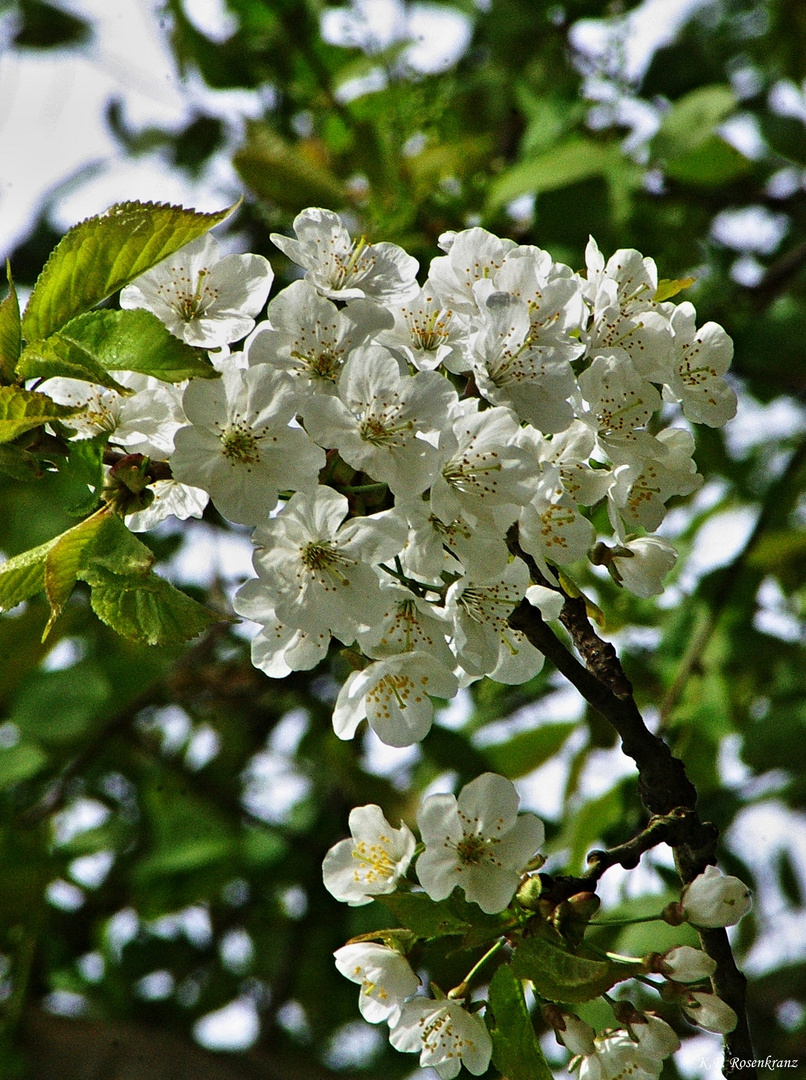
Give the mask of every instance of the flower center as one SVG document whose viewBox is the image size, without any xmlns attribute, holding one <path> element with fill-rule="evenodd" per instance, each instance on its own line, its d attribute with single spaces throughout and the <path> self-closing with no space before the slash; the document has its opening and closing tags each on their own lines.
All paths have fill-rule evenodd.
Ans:
<svg viewBox="0 0 806 1080">
<path fill-rule="evenodd" d="M 355 842 L 355 846 L 352 855 L 360 864 L 353 874 L 354 881 L 367 884 L 393 879 L 396 869 L 396 864 L 382 843 L 370 843 L 360 840 Z M 379 837 L 381 841 L 389 838 Z"/>
<path fill-rule="evenodd" d="M 252 430 L 238 423 L 227 426 L 221 436 L 222 449 L 225 457 L 232 462 L 239 462 L 246 465 L 251 465 L 259 463 L 260 457 L 258 442 Z"/>
<path fill-rule="evenodd" d="M 186 272 L 174 269 L 175 277 L 172 282 L 173 299 L 169 301 L 171 307 L 183 322 L 189 323 L 204 315 L 217 299 L 218 293 L 216 289 L 210 287 L 205 281 L 210 272 L 205 268 L 198 272 L 195 285 Z"/>
<path fill-rule="evenodd" d="M 479 866 L 488 856 L 488 846 L 490 842 L 475 833 L 464 835 L 457 845 L 457 856 L 460 863 L 464 866 Z"/>
</svg>

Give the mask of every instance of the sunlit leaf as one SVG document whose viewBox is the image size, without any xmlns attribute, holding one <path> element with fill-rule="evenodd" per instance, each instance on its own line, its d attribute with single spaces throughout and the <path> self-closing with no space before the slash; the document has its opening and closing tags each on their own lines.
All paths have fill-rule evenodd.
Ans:
<svg viewBox="0 0 806 1080">
<path fill-rule="evenodd" d="M 610 989 L 614 985 L 636 974 L 641 964 L 626 965 L 604 960 L 592 959 L 572 953 L 564 944 L 551 941 L 541 935 L 534 935 L 523 939 L 515 950 L 512 960 L 512 971 L 517 977 L 532 980 L 536 993 L 552 1001 L 575 1003 L 591 1000 Z"/>
<path fill-rule="evenodd" d="M 7 276 L 9 287 L 9 293 L 0 304 L 0 379 L 7 382 L 13 381 L 16 363 L 21 351 L 21 325 L 19 303 L 11 274 L 10 264 L 7 263 Z"/>
<path fill-rule="evenodd" d="M 0 386 L 0 443 L 9 442 L 18 436 L 51 420 L 66 418 L 76 413 L 77 409 L 55 403 L 46 395 L 33 391 L 29 391 L 16 386 Z"/>
<path fill-rule="evenodd" d="M 230 214 L 233 208 L 209 214 L 166 204 L 128 202 L 113 206 L 102 215 L 88 219 L 72 228 L 55 248 L 38 278 L 22 320 L 22 331 L 28 341 L 40 340 L 63 328 L 72 318 L 89 310 L 101 301 L 189 242 L 204 234 Z"/>
<path fill-rule="evenodd" d="M 613 160 L 613 150 L 608 146 L 589 138 L 575 136 L 558 146 L 535 157 L 519 162 L 500 175 L 490 186 L 488 198 L 488 210 L 495 210 L 521 195 L 554 191 L 586 179 L 605 174 Z"/>
</svg>

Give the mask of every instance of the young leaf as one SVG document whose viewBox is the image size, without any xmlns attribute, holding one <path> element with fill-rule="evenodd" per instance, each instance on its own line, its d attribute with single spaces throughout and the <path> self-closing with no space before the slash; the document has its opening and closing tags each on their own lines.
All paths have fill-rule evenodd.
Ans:
<svg viewBox="0 0 806 1080">
<path fill-rule="evenodd" d="M 79 344 L 58 333 L 46 339 L 29 344 L 23 351 L 16 369 L 18 377 L 25 379 L 35 378 L 46 379 L 57 377 L 77 379 L 101 385 L 127 394 L 131 392 L 122 387 L 105 369 L 94 356 Z"/>
<path fill-rule="evenodd" d="M 537 935 L 523 939 L 514 952 L 512 960 L 512 973 L 518 977 L 532 980 L 536 993 L 552 1001 L 574 1003 L 585 1002 L 601 995 L 617 983 L 633 976 L 639 969 L 639 965 L 618 964 L 608 961 L 592 959 L 572 953 L 560 940 L 553 942 L 542 936 Z"/>
<path fill-rule="evenodd" d="M 524 999 L 522 985 L 508 964 L 503 964 L 495 973 L 490 984 L 486 1019 L 493 1044 L 493 1062 L 501 1074 L 511 1080 L 553 1080 L 553 1076 L 544 1058 Z"/>
<path fill-rule="evenodd" d="M 32 391 L 28 391 L 16 386 L 1 386 L 0 391 L 0 443 L 9 442 L 21 434 L 54 419 L 65 418 L 75 414 L 78 410 L 73 407 L 64 406 L 54 402 L 46 395 Z"/>
<path fill-rule="evenodd" d="M 188 345 L 171 334 L 157 316 L 144 309 L 102 310 L 81 315 L 69 322 L 57 337 L 85 350 L 107 371 L 128 370 L 156 377 L 166 382 L 180 382 L 191 377 L 215 378 L 218 374 L 212 366 L 205 351 Z"/>
<path fill-rule="evenodd" d="M 449 900 L 435 902 L 424 893 L 394 893 L 377 897 L 381 902 L 392 911 L 399 922 L 422 938 L 427 939 L 455 934 L 462 934 L 471 929 L 471 923 L 449 909 Z"/>
<path fill-rule="evenodd" d="M 0 611 L 7 611 L 44 588 L 44 571 L 46 558 L 50 550 L 57 541 L 56 538 L 12 558 L 0 565 Z"/>
<path fill-rule="evenodd" d="M 655 293 L 653 296 L 653 301 L 660 302 L 667 300 L 688 288 L 697 280 L 692 276 L 681 279 L 660 279 Z"/>
<path fill-rule="evenodd" d="M 22 331 L 28 341 L 40 340 L 59 330 L 75 316 L 88 311 L 101 301 L 189 242 L 204 234 L 227 217 L 234 207 L 216 213 L 204 214 L 191 209 L 163 204 L 128 202 L 113 206 L 102 215 L 88 219 L 72 228 L 62 239 L 51 254 L 37 281 L 22 319 Z"/>
<path fill-rule="evenodd" d="M 59 616 L 76 583 L 78 572 L 85 563 L 86 552 L 103 529 L 107 520 L 112 516 L 108 507 L 103 507 L 100 511 L 80 523 L 57 538 L 46 555 L 44 571 L 44 582 L 46 594 L 50 605 L 50 616 L 43 633 L 43 640 L 47 637 L 54 623 Z"/>
<path fill-rule="evenodd" d="M 21 346 L 21 327 L 19 303 L 11 274 L 10 264 L 7 263 L 7 275 L 9 287 L 9 294 L 0 304 L 0 379 L 6 382 L 14 381 L 15 367 L 20 354 Z"/>
<path fill-rule="evenodd" d="M 123 636 L 149 645 L 167 645 L 190 640 L 222 618 L 195 601 L 152 572 L 146 575 L 126 575 L 114 573 L 97 564 L 80 570 L 79 576 L 90 584 L 92 608 L 100 619 Z"/>
</svg>

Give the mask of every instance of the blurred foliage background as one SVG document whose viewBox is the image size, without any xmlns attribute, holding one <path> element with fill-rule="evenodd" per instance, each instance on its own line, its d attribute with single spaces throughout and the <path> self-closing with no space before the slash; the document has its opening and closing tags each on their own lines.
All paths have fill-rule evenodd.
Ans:
<svg viewBox="0 0 806 1080">
<path fill-rule="evenodd" d="M 690 4 L 525 0 L 326 4 L 317 0 L 224 0 L 221 33 L 207 33 L 191 2 L 165 0 L 158 13 L 181 80 L 203 81 L 228 107 L 198 108 L 182 129 L 136 125 L 119 99 L 109 103 L 106 123 L 133 163 L 149 154 L 189 186 L 214 171 L 232 195 L 247 194 L 230 232 L 230 246 L 269 255 L 281 282 L 292 272 L 268 239 L 309 204 L 338 210 L 370 239 L 400 242 L 427 266 L 441 232 L 475 224 L 541 247 L 579 269 L 589 232 L 605 253 L 631 246 L 656 259 L 662 278 L 697 278 L 686 297 L 733 336 L 740 414 L 726 431 L 700 430 L 696 458 L 707 485 L 669 512 L 666 529 L 683 554 L 675 581 L 659 603 L 637 600 L 588 568 L 579 581 L 601 605 L 645 715 L 683 759 L 700 792 L 700 813 L 722 831 L 721 865 L 754 886 L 758 902 L 733 939 L 750 977 L 750 1023 L 759 1057 L 806 1058 L 806 869 L 806 666 L 803 654 L 806 578 L 804 393 L 806 381 L 806 9 L 800 0 L 704 0 Z M 336 654 L 318 669 L 275 683 L 250 666 L 247 635 L 225 624 L 189 647 L 157 650 L 128 644 L 98 623 L 80 589 L 44 646 L 45 600 L 31 601 L 0 620 L 0 1076 L 61 1079 L 405 1077 L 417 1067 L 357 1017 L 355 987 L 335 973 L 330 953 L 349 937 L 379 925 L 383 913 L 337 905 L 321 886 L 321 857 L 346 831 L 350 807 L 371 801 L 410 821 L 422 790 L 449 771 L 459 784 L 489 767 L 518 780 L 527 805 L 546 817 L 552 870 L 579 871 L 588 848 L 624 842 L 644 823 L 634 777 L 603 720 L 586 710 L 550 667 L 523 688 L 479 683 L 414 751 L 383 752 L 373 736 L 344 745 L 331 732 L 330 709 L 345 662 Z M 248 537 L 210 512 L 202 522 L 165 528 L 149 538 L 165 576 L 220 607 L 248 570 Z M 26 484 L 4 476 L 0 491 L 0 550 L 10 557 L 73 524 L 82 478 L 67 468 Z M 92 47 L 94 24 L 76 3 L 5 0 L 0 9 L 8 49 L 60 56 Z M 608 871 L 603 889 L 612 913 L 657 910 L 677 889 L 668 854 L 658 850 L 636 874 Z M 57 192 L 9 255 L 18 286 L 31 285 L 59 234 L 51 213 Z M 696 1036 L 663 1076 L 717 1076 L 718 1040 Z M 657 928 L 630 927 L 606 941 L 620 952 L 660 947 Z M 443 26 L 461 41 L 449 61 L 424 64 L 421 51 Z M 636 50 L 637 28 L 648 15 L 668 25 L 667 41 L 653 52 Z M 233 90 L 254 96 L 247 122 Z"/>
</svg>

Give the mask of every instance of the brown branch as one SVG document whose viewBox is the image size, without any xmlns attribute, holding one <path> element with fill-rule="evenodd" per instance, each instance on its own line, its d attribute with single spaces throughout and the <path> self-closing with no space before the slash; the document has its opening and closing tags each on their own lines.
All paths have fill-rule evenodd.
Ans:
<svg viewBox="0 0 806 1080">
<path fill-rule="evenodd" d="M 584 667 L 552 631 L 535 608 L 525 601 L 510 615 L 510 622 L 566 676 L 586 701 L 612 725 L 620 737 L 623 751 L 635 761 L 639 776 L 639 791 L 644 805 L 651 814 L 678 818 L 680 823 L 674 849 L 677 870 L 686 885 L 716 859 L 717 828 L 701 821 L 696 810 L 696 790 L 687 776 L 682 761 L 673 756 L 665 742 L 647 729 L 615 650 L 597 636 L 587 617 L 583 600 L 566 597 L 560 618 L 589 667 Z M 745 994 L 746 980 L 736 966 L 725 930 L 709 930 L 700 932 L 701 946 L 718 964 L 712 983 L 715 992 L 735 1010 L 738 1020 L 735 1030 L 726 1037 L 724 1075 L 732 1080 L 755 1080 L 757 1072 L 750 1063 L 754 1057 L 746 1017 Z M 648 837 L 623 844 L 630 859 Z M 529 556 L 517 551 L 530 565 L 534 575 L 537 570 Z M 736 1068 L 730 1063 L 734 1060 L 742 1063 Z"/>
</svg>

